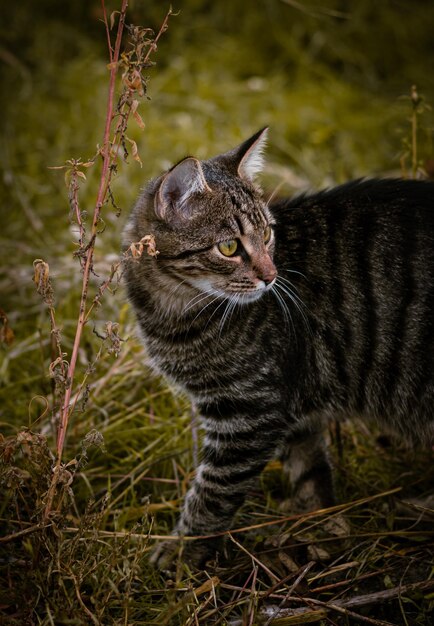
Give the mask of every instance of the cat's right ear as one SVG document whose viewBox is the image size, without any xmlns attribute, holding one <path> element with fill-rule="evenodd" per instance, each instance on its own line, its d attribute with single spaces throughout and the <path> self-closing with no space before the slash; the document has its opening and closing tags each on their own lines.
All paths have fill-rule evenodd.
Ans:
<svg viewBox="0 0 434 626">
<path fill-rule="evenodd" d="M 268 126 L 259 131 L 236 149 L 238 160 L 237 172 L 239 176 L 252 182 L 255 180 L 256 175 L 262 171 L 264 166 L 264 160 L 263 153 L 266 145 L 268 133 Z"/>
<path fill-rule="evenodd" d="M 175 166 L 165 175 L 155 196 L 154 205 L 155 212 L 158 218 L 166 221 L 173 220 L 184 219 L 190 216 L 189 203 L 190 198 L 195 194 L 211 191 L 205 179 L 201 165 L 199 161 L 192 157 L 187 157 Z"/>
</svg>

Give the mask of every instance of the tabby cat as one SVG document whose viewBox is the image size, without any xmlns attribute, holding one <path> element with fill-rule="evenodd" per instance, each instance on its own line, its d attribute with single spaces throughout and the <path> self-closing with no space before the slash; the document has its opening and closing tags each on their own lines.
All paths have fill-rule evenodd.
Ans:
<svg viewBox="0 0 434 626">
<path fill-rule="evenodd" d="M 331 506 L 334 500 L 331 470 L 323 437 L 324 423 L 331 418 L 352 415 L 374 418 L 386 431 L 393 431 L 409 442 L 433 442 L 434 426 L 434 183 L 408 180 L 368 180 L 352 182 L 330 190 L 267 204 L 254 180 L 262 165 L 266 128 L 230 152 L 202 162 L 189 156 L 148 184 L 135 206 L 124 233 L 124 249 L 152 233 L 159 255 L 126 256 L 126 279 L 129 297 L 135 309 L 146 348 L 153 366 L 188 394 L 199 411 L 205 435 L 201 462 L 185 500 L 175 533 L 182 535 L 210 535 L 230 528 L 233 517 L 258 475 L 270 459 L 278 455 L 292 483 L 294 508 L 302 510 Z M 200 566 L 216 552 L 216 540 L 203 539 L 185 543 L 183 557 Z M 177 542 L 161 543 L 152 559 L 160 567 L 166 567 Z"/>
</svg>

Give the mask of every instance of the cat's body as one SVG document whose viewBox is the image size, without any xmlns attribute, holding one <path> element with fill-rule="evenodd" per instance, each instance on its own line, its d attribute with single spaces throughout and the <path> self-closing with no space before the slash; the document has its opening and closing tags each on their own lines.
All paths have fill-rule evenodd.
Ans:
<svg viewBox="0 0 434 626">
<path fill-rule="evenodd" d="M 267 208 L 251 179 L 260 166 L 261 132 L 236 150 L 209 161 L 184 160 L 164 176 L 152 182 L 138 202 L 126 230 L 125 247 L 153 233 L 160 256 L 128 260 L 126 268 L 127 286 L 152 363 L 191 396 L 201 415 L 205 432 L 203 458 L 185 502 L 176 532 L 189 535 L 207 535 L 227 529 L 251 484 L 272 456 L 280 455 L 293 485 L 295 506 L 302 509 L 333 504 L 332 478 L 321 431 L 327 418 L 356 415 L 375 419 L 386 429 L 397 433 L 406 441 L 434 441 L 434 183 L 382 179 L 352 183 L 319 194 L 279 201 Z M 190 542 L 190 557 L 200 563 L 213 551 L 211 542 Z M 162 565 L 168 553 L 164 545 L 157 558 Z"/>
</svg>

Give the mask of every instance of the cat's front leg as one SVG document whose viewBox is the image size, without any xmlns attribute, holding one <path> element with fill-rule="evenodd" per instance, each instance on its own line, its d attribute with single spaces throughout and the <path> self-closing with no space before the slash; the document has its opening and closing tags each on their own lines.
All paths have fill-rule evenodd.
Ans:
<svg viewBox="0 0 434 626">
<path fill-rule="evenodd" d="M 243 502 L 247 493 L 255 483 L 256 479 L 275 452 L 277 434 L 270 423 L 268 433 L 255 428 L 254 422 L 248 430 L 243 419 L 244 430 L 236 432 L 237 421 L 234 417 L 234 428 L 229 432 L 207 429 L 202 462 L 198 467 L 194 481 L 186 496 L 179 521 L 174 532 L 182 536 L 212 536 L 206 539 L 185 540 L 182 544 L 182 560 L 201 568 L 209 559 L 213 558 L 221 545 L 223 532 L 230 529 L 234 515 Z M 174 541 L 167 541 L 157 547 L 152 558 L 153 563 L 160 569 L 170 569 L 170 562 L 178 555 L 179 547 Z"/>
</svg>

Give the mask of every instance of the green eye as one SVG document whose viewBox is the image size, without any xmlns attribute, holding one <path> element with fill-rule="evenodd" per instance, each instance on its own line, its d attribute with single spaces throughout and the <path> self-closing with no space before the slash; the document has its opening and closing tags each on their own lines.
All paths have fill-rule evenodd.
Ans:
<svg viewBox="0 0 434 626">
<path fill-rule="evenodd" d="M 230 257 L 230 256 L 234 256 L 238 249 L 238 241 L 234 239 L 230 239 L 232 240 L 227 240 L 219 243 L 218 246 L 219 251 L 225 256 Z"/>
<path fill-rule="evenodd" d="M 264 231 L 264 243 L 266 244 L 270 241 L 272 232 L 272 230 L 270 226 L 267 226 Z"/>
</svg>

